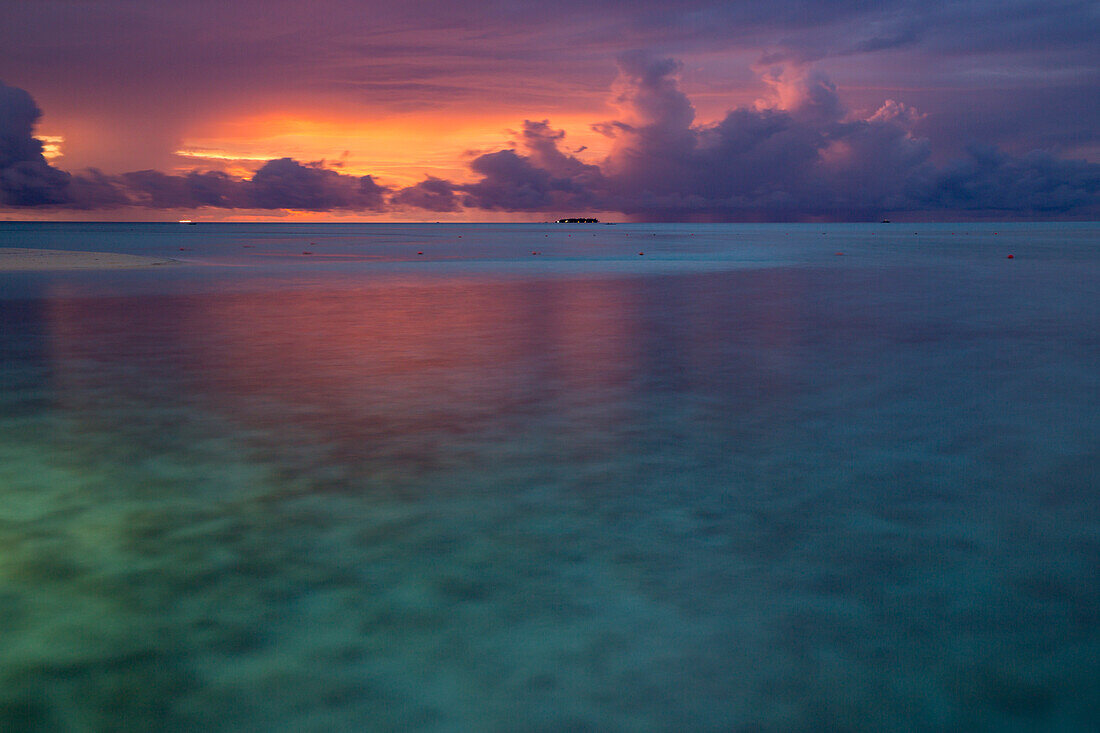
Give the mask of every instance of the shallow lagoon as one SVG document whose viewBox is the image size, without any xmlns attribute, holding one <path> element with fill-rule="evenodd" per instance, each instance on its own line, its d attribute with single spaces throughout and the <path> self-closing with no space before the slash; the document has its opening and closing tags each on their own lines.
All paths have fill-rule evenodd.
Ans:
<svg viewBox="0 0 1100 733">
<path fill-rule="evenodd" d="M 676 730 L 1085 730 L 1100 722 L 1100 330 L 1100 229 L 1093 225 L 323 225 L 0 225 L 0 246 L 86 249 L 180 257 L 190 265 L 144 272 L 0 274 L 0 729 L 27 730 Z"/>
</svg>

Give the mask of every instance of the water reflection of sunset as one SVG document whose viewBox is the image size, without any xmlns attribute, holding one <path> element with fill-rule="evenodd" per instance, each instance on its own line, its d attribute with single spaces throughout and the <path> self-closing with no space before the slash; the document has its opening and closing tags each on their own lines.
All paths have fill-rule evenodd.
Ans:
<svg viewBox="0 0 1100 733">
<path fill-rule="evenodd" d="M 934 257 L 905 236 L 845 245 L 846 257 L 808 233 L 805 258 L 730 241 L 737 263 L 710 259 L 700 242 L 692 271 L 666 255 L 648 231 L 646 271 L 577 266 L 537 229 L 506 228 L 502 241 L 526 234 L 537 241 L 512 252 L 467 228 L 471 259 L 407 265 L 201 267 L 12 277 L 0 314 L 5 356 L 0 477 L 11 520 L 1 523 L 3 594 L 12 598 L 14 636 L 57 642 L 13 650 L 6 689 L 29 690 L 24 708 L 99 729 L 118 716 L 119 689 L 144 729 L 193 726 L 248 727 L 261 709 L 266 727 L 329 720 L 350 730 L 394 707 L 385 728 L 413 718 L 460 730 L 489 722 L 550 731 L 581 724 L 600 730 L 723 728 L 743 722 L 739 706 L 800 711 L 761 726 L 809 728 L 834 697 L 831 682 L 803 697 L 816 658 L 842 659 L 853 693 L 843 698 L 886 729 L 906 727 L 894 713 L 951 691 L 960 670 L 994 638 L 993 676 L 1039 644 L 1057 663 L 1057 680 L 1035 667 L 1009 686 L 1031 701 L 1037 678 L 1050 709 L 1033 720 L 1084 722 L 1090 713 L 1070 693 L 1095 678 L 1072 619 L 1088 618 L 1094 596 L 1061 592 L 1090 586 L 1097 415 L 1090 324 L 1097 314 L 1086 247 L 1058 257 L 1037 245 L 1015 265 L 976 253 L 972 242 Z M 999 687 L 922 717 L 934 724 L 983 719 L 1002 729 L 1017 717 Z M 271 228 L 269 247 L 294 253 L 312 238 L 325 253 L 354 248 L 346 239 Z M 903 677 L 932 683 L 884 701 L 879 694 L 884 643 Z M 81 713 L 56 693 L 57 672 L 78 663 Z M 413 242 L 381 227 L 368 253 L 407 249 Z M 920 650 L 954 646 L 950 671 L 922 664 Z M 959 607 L 943 572 L 966 587 L 993 589 Z M 528 711 L 582 710 L 584 717 L 521 717 Z M 152 698 L 185 690 L 170 716 Z M 514 265 L 544 246 L 537 270 Z M 1035 627 L 1041 638 L 1003 631 Z M 1005 231 L 987 243 L 995 256 Z"/>
<path fill-rule="evenodd" d="M 220 293 L 200 298 L 165 296 L 137 309 L 128 299 L 56 297 L 51 300 L 51 347 L 62 399 L 79 402 L 110 394 L 130 399 L 179 401 L 270 427 L 273 419 L 331 436 L 334 427 L 346 442 L 440 433 L 455 435 L 487 430 L 508 430 L 531 421 L 545 421 L 548 430 L 568 430 L 568 421 L 582 414 L 589 428 L 602 424 L 611 432 L 634 395 L 673 395 L 688 389 L 710 396 L 705 405 L 719 427 L 724 409 L 757 410 L 761 398 L 777 399 L 789 390 L 800 323 L 790 275 L 757 273 L 734 288 L 727 276 L 539 280 L 401 276 L 353 280 L 330 279 L 324 289 Z M 126 382 L 127 361 L 143 361 L 155 352 L 163 380 L 156 384 Z"/>
<path fill-rule="evenodd" d="M 169 399 L 197 400 L 239 416 L 269 411 L 277 403 L 297 423 L 353 423 L 368 431 L 475 430 L 479 422 L 507 412 L 529 416 L 552 407 L 555 396 L 629 384 L 635 367 L 632 309 L 639 298 L 627 281 L 603 280 L 556 282 L 488 281 L 471 278 L 386 279 L 380 282 L 338 285 L 325 290 L 220 294 L 199 299 L 165 297 L 153 308 L 133 308 L 126 299 L 52 299 L 50 348 L 58 366 L 112 360 L 108 371 L 60 366 L 56 375 L 62 394 L 77 400 L 89 393 L 87 381 L 118 375 L 128 359 L 143 359 L 153 348 L 163 353 L 163 374 L 180 392 Z M 142 385 L 122 382 L 112 387 L 126 393 L 142 389 Z"/>
</svg>

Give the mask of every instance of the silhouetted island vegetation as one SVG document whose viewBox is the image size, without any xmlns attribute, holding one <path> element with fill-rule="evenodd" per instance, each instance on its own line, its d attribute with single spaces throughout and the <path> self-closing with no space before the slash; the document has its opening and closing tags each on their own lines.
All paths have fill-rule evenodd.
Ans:
<svg viewBox="0 0 1100 733">
<path fill-rule="evenodd" d="M 563 218 L 556 221 L 556 223 L 567 223 L 571 224 L 576 223 L 599 223 L 599 220 L 595 218 Z"/>
</svg>

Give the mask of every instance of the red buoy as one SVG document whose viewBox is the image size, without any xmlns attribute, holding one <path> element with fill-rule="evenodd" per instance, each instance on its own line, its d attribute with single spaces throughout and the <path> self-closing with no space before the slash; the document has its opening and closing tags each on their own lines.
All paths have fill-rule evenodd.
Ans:
<svg viewBox="0 0 1100 733">
<path fill-rule="evenodd" d="M 1007 257 L 1007 259 L 1014 259 L 1014 255 L 1012 254 L 1008 254 Z"/>
</svg>

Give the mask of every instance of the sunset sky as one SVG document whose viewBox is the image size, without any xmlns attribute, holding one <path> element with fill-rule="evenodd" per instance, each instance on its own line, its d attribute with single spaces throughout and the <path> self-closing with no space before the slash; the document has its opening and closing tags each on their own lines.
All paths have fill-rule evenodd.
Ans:
<svg viewBox="0 0 1100 733">
<path fill-rule="evenodd" d="M 1100 219 L 1100 4 L 1074 0 L 838 1 L 772 0 L 489 2 L 302 0 L 0 0 L 0 215 L 8 219 L 239 220 L 460 220 L 533 221 L 594 212 L 625 220 L 876 220 L 884 216 L 917 219 Z"/>
</svg>

